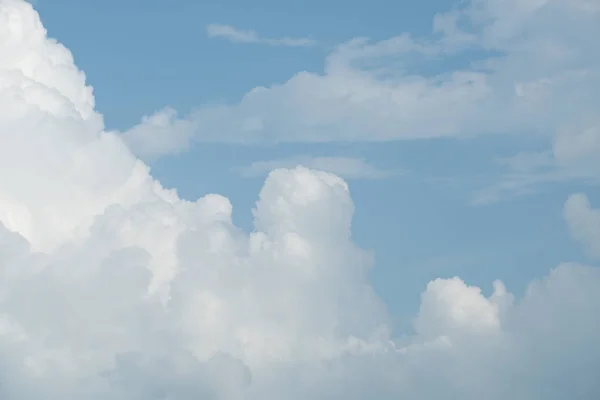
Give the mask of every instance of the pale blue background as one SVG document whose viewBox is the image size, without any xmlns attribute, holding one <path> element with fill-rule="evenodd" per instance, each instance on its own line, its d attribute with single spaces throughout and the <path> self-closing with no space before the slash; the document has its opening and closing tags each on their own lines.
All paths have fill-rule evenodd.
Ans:
<svg viewBox="0 0 600 400">
<path fill-rule="evenodd" d="M 372 275 L 374 286 L 396 316 L 400 326 L 406 326 L 418 307 L 420 294 L 430 279 L 457 275 L 489 292 L 494 279 L 502 279 L 515 294 L 522 294 L 526 284 L 563 261 L 587 261 L 580 249 L 569 238 L 561 212 L 568 194 L 585 189 L 575 184 L 553 184 L 542 187 L 538 193 L 479 207 L 468 205 L 473 190 L 497 179 L 501 171 L 492 158 L 512 155 L 520 150 L 539 148 L 535 141 L 507 136 L 460 140 L 411 141 L 380 144 L 244 146 L 200 145 L 183 155 L 162 159 L 152 165 L 154 175 L 166 186 L 175 187 L 183 197 L 194 199 L 212 191 L 228 196 L 234 205 L 236 223 L 251 230 L 251 211 L 264 178 L 243 179 L 231 167 L 298 154 L 359 156 L 382 168 L 397 167 L 412 171 L 406 176 L 382 180 L 350 182 L 357 211 L 354 224 L 356 242 L 376 252 L 377 265 Z M 284 82 L 299 70 L 321 71 L 327 48 L 288 48 L 238 44 L 206 38 L 205 24 L 220 23 L 256 30 L 266 36 L 308 36 L 332 45 L 359 35 L 382 39 L 407 31 L 424 36 L 430 32 L 433 13 L 450 8 L 450 1 L 332 0 L 327 1 L 223 0 L 201 1 L 189 0 L 39 0 L 35 4 L 50 35 L 59 39 L 73 52 L 78 66 L 84 70 L 95 89 L 98 109 L 104 114 L 109 129 L 125 129 L 137 123 L 141 117 L 169 104 L 183 113 L 204 103 L 216 100 L 234 102 L 253 87 Z M 585 188 L 592 202 L 600 199 L 599 191 Z M 454 185 L 440 183 L 436 178 L 449 178 Z M 466 63 L 468 59 L 455 59 L 456 63 Z"/>
</svg>

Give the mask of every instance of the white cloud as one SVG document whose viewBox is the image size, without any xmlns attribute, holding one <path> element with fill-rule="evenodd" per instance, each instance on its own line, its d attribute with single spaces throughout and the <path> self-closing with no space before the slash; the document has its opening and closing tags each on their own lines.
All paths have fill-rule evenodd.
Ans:
<svg viewBox="0 0 600 400">
<path fill-rule="evenodd" d="M 582 243 L 591 255 L 600 259 L 600 210 L 592 209 L 588 198 L 582 194 L 571 195 L 565 205 L 564 213 L 568 226 L 573 237 Z"/>
<path fill-rule="evenodd" d="M 229 25 L 219 24 L 209 24 L 206 28 L 207 35 L 212 38 L 223 38 L 238 43 L 266 44 L 272 46 L 301 47 L 310 47 L 316 45 L 316 41 L 309 38 L 293 38 L 289 37 L 277 38 L 270 38 L 262 37 L 256 32 L 252 30 L 241 30 Z"/>
<path fill-rule="evenodd" d="M 562 167 L 584 172 L 592 171 L 596 173 L 596 176 L 600 176 L 600 122 L 598 125 L 590 126 L 578 131 L 563 131 L 558 133 L 555 138 L 553 145 L 553 151 L 557 164 Z"/>
<path fill-rule="evenodd" d="M 253 162 L 248 167 L 236 168 L 244 177 L 262 177 L 272 170 L 282 168 L 293 168 L 300 165 L 313 169 L 320 170 L 332 173 L 346 179 L 382 179 L 391 177 L 401 175 L 402 171 L 381 169 L 368 163 L 364 159 L 349 157 L 323 157 L 297 156 L 284 159 L 278 159 L 274 160 Z"/>
<path fill-rule="evenodd" d="M 22 0 L 0 0 L 0 171 L 0 398 L 9 400 L 60 399 L 140 399 L 334 399 L 395 398 L 528 399 L 597 398 L 600 393 L 597 376 L 600 365 L 600 269 L 576 265 L 561 265 L 541 281 L 532 283 L 523 299 L 516 302 L 499 282 L 489 299 L 457 278 L 435 280 L 425 289 L 413 336 L 392 341 L 388 313 L 367 282 L 372 258 L 351 241 L 351 222 L 354 209 L 346 182 L 331 174 L 302 168 L 274 170 L 267 178 L 254 211 L 255 230 L 248 234 L 231 223 L 232 207 L 226 198 L 212 194 L 193 202 L 183 201 L 149 175 L 147 166 L 133 156 L 117 135 L 104 131 L 101 116 L 94 110 L 92 93 L 65 48 L 48 39 L 35 11 Z"/>
<path fill-rule="evenodd" d="M 139 157 L 145 160 L 150 161 L 155 159 L 165 154 L 176 154 L 190 148 L 190 141 L 193 136 L 195 128 L 193 122 L 177 118 L 177 111 L 172 108 L 168 107 L 152 115 L 144 117 L 141 124 L 129 130 L 122 135 L 122 138 L 132 151 Z"/>
<path fill-rule="evenodd" d="M 245 94 L 238 103 L 213 107 L 202 107 L 182 118 L 194 125 L 194 141 L 250 142 L 255 141 L 283 142 L 374 141 L 514 133 L 553 135 L 557 129 L 579 131 L 598 123 L 597 112 L 600 102 L 596 89 L 600 84 L 600 65 L 595 38 L 600 36 L 600 13 L 591 2 L 559 0 L 470 0 L 451 12 L 438 14 L 434 20 L 434 35 L 423 38 L 402 34 L 376 43 L 360 37 L 340 45 L 327 57 L 323 73 L 300 72 L 282 84 L 256 88 Z M 456 65 L 456 60 L 477 56 L 477 61 L 467 66 Z M 445 72 L 430 74 L 421 73 L 424 65 Z M 142 123 L 136 129 L 145 130 L 147 125 Z M 252 41 L 253 35 L 240 35 Z"/>
</svg>

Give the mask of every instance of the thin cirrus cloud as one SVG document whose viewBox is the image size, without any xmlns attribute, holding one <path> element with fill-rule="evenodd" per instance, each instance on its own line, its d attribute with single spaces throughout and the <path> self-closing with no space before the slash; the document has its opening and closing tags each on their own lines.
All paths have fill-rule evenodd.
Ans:
<svg viewBox="0 0 600 400">
<path fill-rule="evenodd" d="M 395 169 L 383 169 L 370 164 L 365 160 L 361 158 L 333 156 L 327 157 L 299 156 L 265 161 L 256 161 L 247 166 L 234 168 L 235 171 L 248 178 L 265 177 L 272 170 L 282 168 L 293 168 L 298 166 L 302 166 L 310 168 L 329 172 L 349 180 L 375 180 L 400 176 L 406 172 Z"/>
<path fill-rule="evenodd" d="M 119 136 L 104 129 L 102 115 L 95 109 L 93 92 L 66 47 L 48 37 L 36 11 L 24 0 L 0 0 L 0 233 L 0 398 L 8 400 L 64 399 L 173 400 L 203 399 L 226 400 L 413 398 L 428 400 L 443 398 L 556 400 L 568 398 L 595 399 L 600 396 L 597 373 L 600 368 L 600 269 L 571 263 L 562 264 L 531 284 L 519 300 L 499 280 L 489 296 L 457 277 L 433 279 L 423 290 L 419 311 L 414 320 L 414 330 L 399 338 L 391 331 L 391 315 L 368 281 L 374 258 L 352 240 L 352 220 L 355 210 L 347 182 L 332 174 L 303 167 L 273 170 L 266 179 L 253 212 L 255 228 L 249 233 L 234 225 L 230 201 L 213 193 L 194 201 L 184 201 L 153 178 L 147 165 L 134 156 Z M 578 239 L 592 248 L 598 247 L 596 231 L 580 225 L 595 208 L 578 196 L 568 204 L 566 214 Z"/>
<path fill-rule="evenodd" d="M 306 38 L 295 38 L 289 37 L 273 38 L 263 37 L 253 30 L 241 30 L 230 25 L 218 24 L 208 24 L 206 28 L 207 35 L 212 38 L 222 38 L 237 43 L 263 44 L 273 46 L 296 47 L 311 47 L 316 45 L 317 43 L 314 39 Z"/>
<path fill-rule="evenodd" d="M 504 166 L 506 170 L 495 182 L 476 191 L 472 197 L 472 203 L 477 205 L 488 204 L 524 194 L 536 193 L 552 183 L 579 182 L 594 185 L 600 184 L 600 124 L 579 131 L 567 130 L 558 132 L 555 136 L 549 149 L 539 151 L 521 152 L 509 157 L 503 157 L 496 159 L 497 163 Z"/>
</svg>

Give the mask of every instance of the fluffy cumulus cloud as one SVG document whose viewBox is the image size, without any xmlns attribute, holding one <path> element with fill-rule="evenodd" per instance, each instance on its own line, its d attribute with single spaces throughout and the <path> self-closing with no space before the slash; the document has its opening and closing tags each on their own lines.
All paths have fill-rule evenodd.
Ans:
<svg viewBox="0 0 600 400">
<path fill-rule="evenodd" d="M 600 391 L 596 374 L 600 367 L 600 270 L 566 263 L 531 285 L 522 299 L 515 299 L 499 281 L 489 297 L 457 278 L 435 280 L 425 288 L 413 331 L 399 338 L 390 331 L 390 316 L 368 283 L 367 274 L 372 265 L 371 255 L 354 244 L 350 233 L 354 207 L 346 183 L 335 175 L 303 168 L 274 170 L 267 178 L 254 210 L 255 230 L 248 234 L 232 224 L 232 206 L 226 198 L 211 194 L 194 202 L 184 201 L 151 177 L 147 166 L 131 154 L 118 135 L 104 130 L 102 116 L 95 110 L 93 93 L 65 47 L 48 37 L 34 9 L 23 0 L 0 0 L 0 355 L 0 398 L 9 400 L 68 399 L 158 400 L 215 399 L 437 399 L 441 397 L 468 399 L 597 399 Z"/>
</svg>

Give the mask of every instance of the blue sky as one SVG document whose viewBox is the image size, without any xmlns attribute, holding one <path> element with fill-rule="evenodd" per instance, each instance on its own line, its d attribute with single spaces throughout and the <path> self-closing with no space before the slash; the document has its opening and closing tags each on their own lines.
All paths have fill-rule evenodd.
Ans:
<svg viewBox="0 0 600 400">
<path fill-rule="evenodd" d="M 153 173 L 164 185 L 176 188 L 183 197 L 193 199 L 214 191 L 230 198 L 234 206 L 234 217 L 245 229 L 251 229 L 252 217 L 250 212 L 265 176 L 243 177 L 238 170 L 255 162 L 301 156 L 358 158 L 386 170 L 399 170 L 403 173 L 379 179 L 351 178 L 350 185 L 355 204 L 354 235 L 359 244 L 374 251 L 378 263 L 371 275 L 376 289 L 401 321 L 418 310 L 418 295 L 432 278 L 458 276 L 489 291 L 492 279 L 501 279 L 516 293 L 522 293 L 527 283 L 564 260 L 586 261 L 584 252 L 569 239 L 561 211 L 568 194 L 584 190 L 593 199 L 600 199 L 598 189 L 583 182 L 561 180 L 532 186 L 529 194 L 512 190 L 490 204 L 472 205 L 476 193 L 501 181 L 507 170 L 496 159 L 511 157 L 522 151 L 539 151 L 549 144 L 545 134 L 507 132 L 503 135 L 381 142 L 285 143 L 230 144 L 198 143 L 179 155 L 168 155 L 151 163 Z M 57 38 L 69 48 L 94 89 L 97 105 L 110 129 L 125 130 L 139 122 L 140 118 L 169 105 L 183 114 L 205 103 L 237 103 L 251 88 L 284 83 L 299 71 L 322 73 L 326 55 L 336 45 L 356 37 L 367 37 L 376 42 L 406 32 L 416 36 L 431 37 L 433 16 L 453 8 L 451 1 L 397 2 L 381 1 L 359 2 L 281 2 L 260 0 L 250 3 L 235 1 L 124 1 L 40 0 L 36 5 L 50 36 Z M 206 26 L 217 23 L 255 32 L 264 37 L 307 37 L 318 42 L 314 47 L 273 46 L 257 43 L 237 43 L 207 35 Z M 471 51 L 431 63 L 414 64 L 414 70 L 423 75 L 451 71 L 480 58 L 482 52 Z"/>
</svg>

